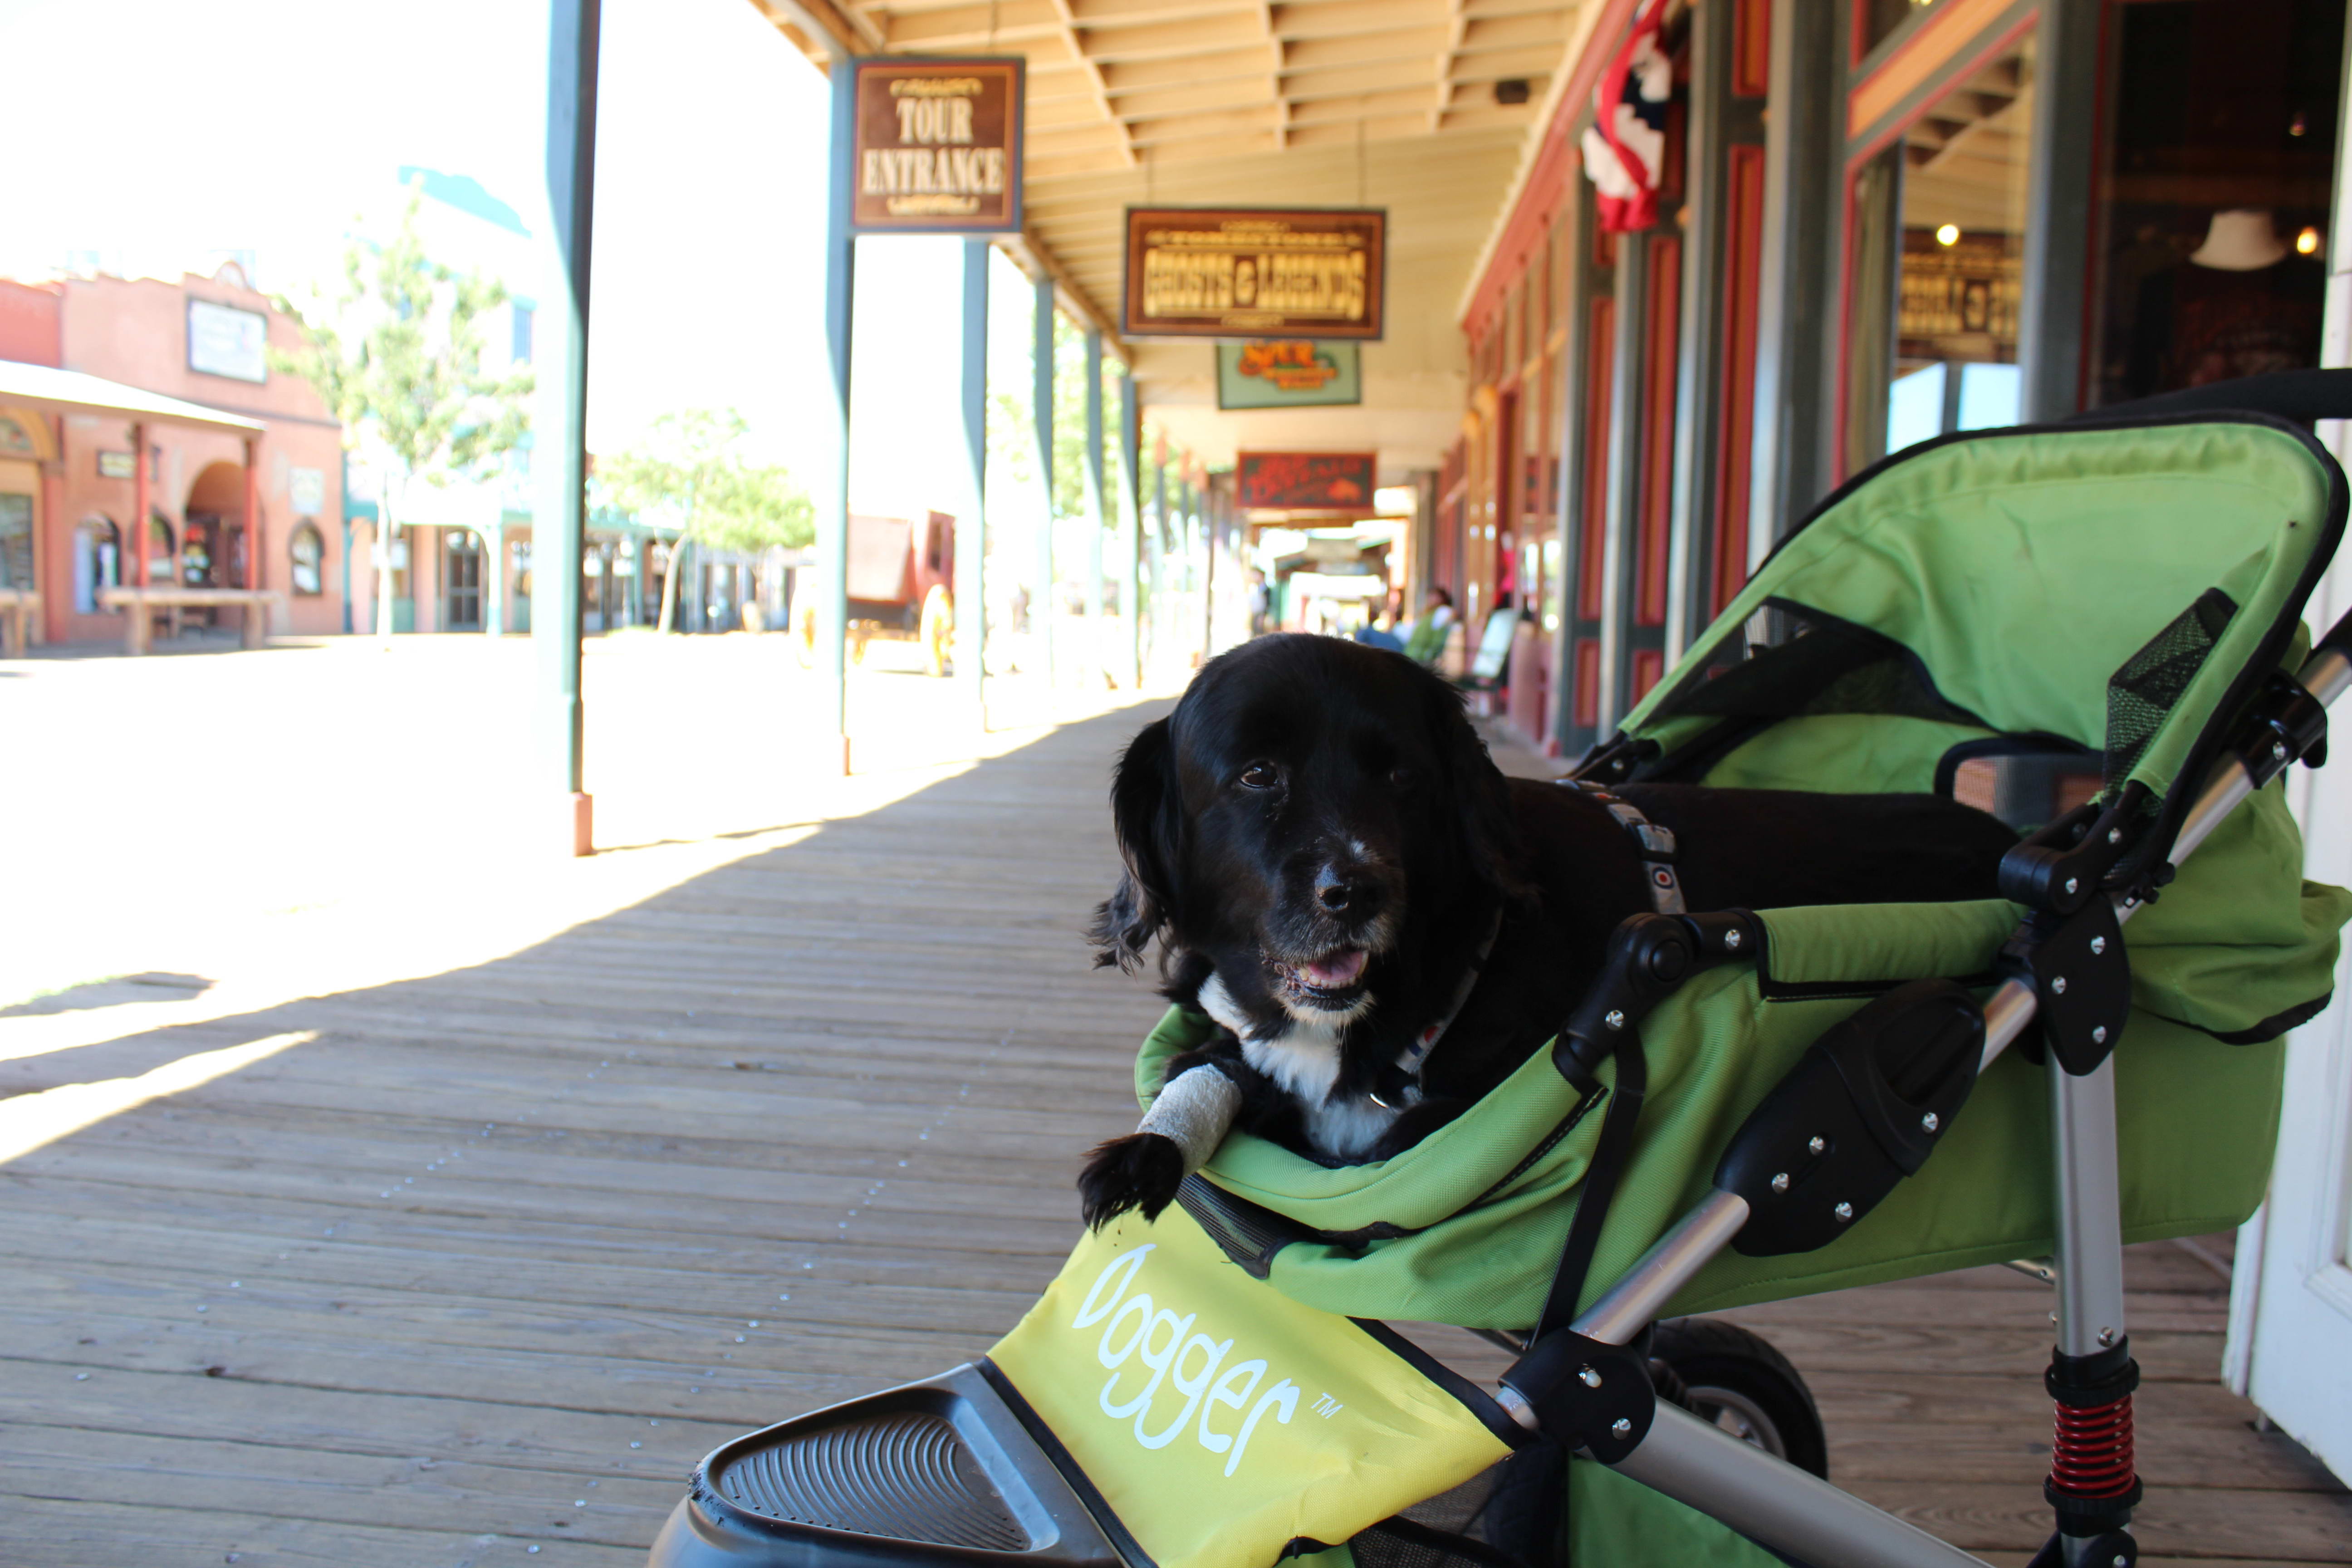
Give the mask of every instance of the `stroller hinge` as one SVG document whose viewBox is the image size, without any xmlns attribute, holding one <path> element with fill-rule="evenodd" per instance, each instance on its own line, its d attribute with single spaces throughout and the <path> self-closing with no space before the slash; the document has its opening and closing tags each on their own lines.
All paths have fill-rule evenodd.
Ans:
<svg viewBox="0 0 2352 1568">
<path fill-rule="evenodd" d="M 2102 895 L 2068 916 L 2042 911 L 2029 916 L 2001 950 L 1996 969 L 2003 975 L 2024 981 L 2034 988 L 2041 1032 L 2063 1069 L 2077 1078 L 2096 1068 L 2113 1052 L 2131 1009 L 2131 971 L 2116 904 Z"/>
<path fill-rule="evenodd" d="M 1580 1091 L 1596 1088 L 1598 1069 L 1658 1004 L 1691 975 L 1717 963 L 1755 959 L 1762 949 L 1763 929 L 1748 910 L 1732 910 L 1698 915 L 1646 914 L 1627 917 L 1612 934 L 1601 971 L 1559 1032 L 1553 1046 L 1554 1066 Z"/>
<path fill-rule="evenodd" d="M 1499 1379 L 1500 1384 L 1533 1416 L 1538 1430 L 1570 1449 L 1586 1448 L 1601 1462 L 1613 1465 L 1631 1454 L 1648 1433 L 1655 1415 L 1656 1395 L 1644 1358 L 1637 1349 L 1587 1338 L 1571 1329 L 1559 1329 L 1542 1337 Z"/>
<path fill-rule="evenodd" d="M 2104 805 L 2099 799 L 2084 803 L 2034 832 L 2002 857 L 1997 877 L 2000 895 L 2036 910 L 2072 915 L 2102 893 L 2106 879 L 2135 847 L 2145 821 L 2145 805 L 2150 795 L 2145 784 L 2128 784 Z"/>
<path fill-rule="evenodd" d="M 2252 705 L 2248 722 L 2236 752 L 2258 789 L 2300 759 L 2315 768 L 2326 764 L 2327 747 L 2327 708 L 2299 679 L 2282 669 L 2271 673 L 2261 696 Z"/>
</svg>

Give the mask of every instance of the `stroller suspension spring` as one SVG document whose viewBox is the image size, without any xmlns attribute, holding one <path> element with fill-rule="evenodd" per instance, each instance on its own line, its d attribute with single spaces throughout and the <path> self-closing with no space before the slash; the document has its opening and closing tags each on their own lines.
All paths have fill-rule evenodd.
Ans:
<svg viewBox="0 0 2352 1568">
<path fill-rule="evenodd" d="M 2076 1407 L 2056 1403 L 2049 1486 L 2054 1490 L 2079 1499 L 2107 1499 L 2132 1491 L 2136 1479 L 2131 1394 L 2095 1406 Z"/>
</svg>

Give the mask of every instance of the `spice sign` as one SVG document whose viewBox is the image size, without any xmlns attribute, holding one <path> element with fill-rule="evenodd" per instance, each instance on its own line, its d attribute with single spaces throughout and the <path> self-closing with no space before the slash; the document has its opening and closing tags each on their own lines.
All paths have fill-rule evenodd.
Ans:
<svg viewBox="0 0 2352 1568">
<path fill-rule="evenodd" d="M 1383 335 L 1385 211 L 1375 209 L 1218 209 L 1129 208 L 1123 329 L 1128 336 L 1377 340 Z"/>
<path fill-rule="evenodd" d="M 1360 346 L 1352 342 L 1322 343 L 1292 339 L 1216 344 L 1214 350 L 1218 384 L 1218 405 L 1221 410 L 1355 405 L 1361 403 Z"/>
<path fill-rule="evenodd" d="M 1018 58 L 951 58 L 892 57 L 856 61 L 853 158 L 854 227 L 858 232 L 915 232 L 971 234 L 1018 232 L 1021 226 L 1022 147 L 1024 61 Z"/>
</svg>

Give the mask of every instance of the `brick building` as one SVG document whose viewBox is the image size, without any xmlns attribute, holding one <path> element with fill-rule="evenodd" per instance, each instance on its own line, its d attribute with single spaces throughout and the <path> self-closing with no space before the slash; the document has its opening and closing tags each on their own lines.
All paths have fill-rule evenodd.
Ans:
<svg viewBox="0 0 2352 1568">
<path fill-rule="evenodd" d="M 0 586 L 34 587 L 43 595 L 36 635 L 52 643 L 120 638 L 122 614 L 100 607 L 99 590 L 134 582 L 142 556 L 150 584 L 278 589 L 289 596 L 285 631 L 317 634 L 345 629 L 341 431 L 306 383 L 270 368 L 267 350 L 297 348 L 300 331 L 230 262 L 210 278 L 189 275 L 177 281 L 95 276 L 31 283 L 0 280 L 0 364 L 79 372 L 68 395 L 10 397 L 0 375 Z M 144 548 L 135 531 L 140 462 L 148 500 Z M 56 387 L 21 375 L 14 385 Z"/>
</svg>

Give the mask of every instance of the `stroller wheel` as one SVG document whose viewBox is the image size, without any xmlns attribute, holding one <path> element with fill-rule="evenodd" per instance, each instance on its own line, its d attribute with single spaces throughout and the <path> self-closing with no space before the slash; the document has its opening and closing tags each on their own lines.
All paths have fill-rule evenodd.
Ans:
<svg viewBox="0 0 2352 1568">
<path fill-rule="evenodd" d="M 1811 1394 L 1797 1369 L 1765 1339 L 1730 1323 L 1704 1318 L 1687 1318 L 1658 1323 L 1649 1354 L 1670 1375 L 1657 1379 L 1662 1395 L 1675 1398 L 1684 1407 L 1738 1436 L 1822 1479 L 1827 1479 L 1826 1436 Z"/>
</svg>

